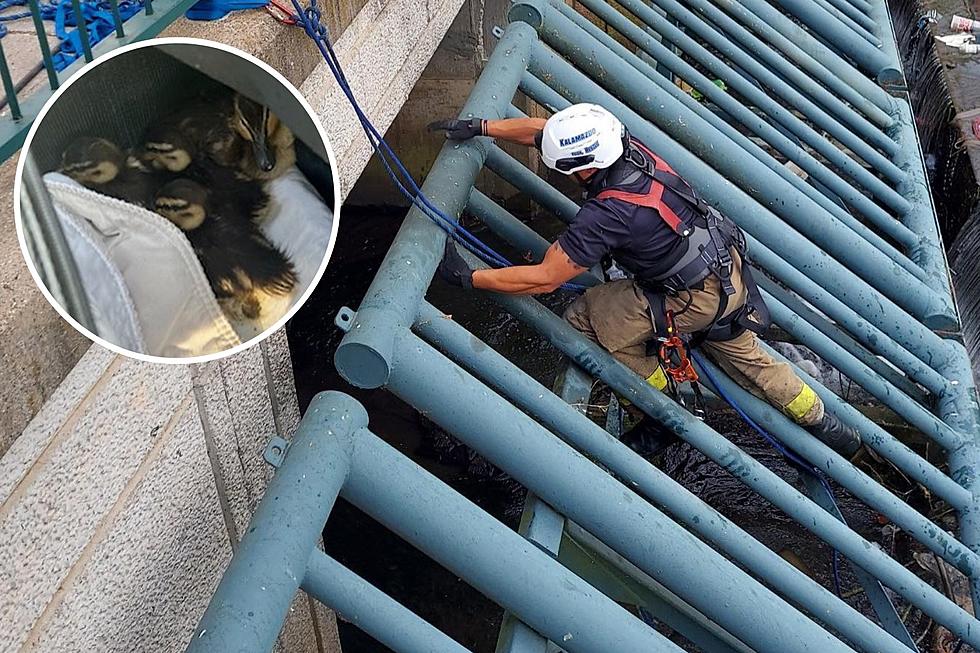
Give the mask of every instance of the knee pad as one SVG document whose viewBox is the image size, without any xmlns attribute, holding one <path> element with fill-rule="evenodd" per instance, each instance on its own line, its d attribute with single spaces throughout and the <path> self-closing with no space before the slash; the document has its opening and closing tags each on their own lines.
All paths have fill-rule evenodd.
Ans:
<svg viewBox="0 0 980 653">
<path fill-rule="evenodd" d="M 783 407 L 784 412 L 796 422 L 802 424 L 807 424 L 817 422 L 822 415 L 813 415 L 818 404 L 822 406 L 821 400 L 812 388 L 804 382 L 800 391 L 795 398 Z"/>
<path fill-rule="evenodd" d="M 644 380 L 647 384 L 662 392 L 666 389 L 668 381 L 665 373 L 663 367 L 658 365 L 657 369 L 649 376 Z M 630 406 L 631 402 L 617 393 L 617 397 L 621 406 Z"/>
</svg>

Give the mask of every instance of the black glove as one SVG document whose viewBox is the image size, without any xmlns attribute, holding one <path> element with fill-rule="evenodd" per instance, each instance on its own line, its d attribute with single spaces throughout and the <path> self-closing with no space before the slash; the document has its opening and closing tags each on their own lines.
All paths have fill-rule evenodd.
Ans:
<svg viewBox="0 0 980 653">
<path fill-rule="evenodd" d="M 473 289 L 473 284 L 472 279 L 473 271 L 460 255 L 456 247 L 454 242 L 451 238 L 447 238 L 444 252 L 444 256 L 437 270 L 437 274 L 445 281 L 451 285 L 459 286 L 465 289 Z"/>
<path fill-rule="evenodd" d="M 477 136 L 481 136 L 485 135 L 485 120 L 481 118 L 471 118 L 467 120 L 445 120 L 433 122 L 428 125 L 429 131 L 444 131 L 447 139 L 456 140 L 466 140 Z"/>
</svg>

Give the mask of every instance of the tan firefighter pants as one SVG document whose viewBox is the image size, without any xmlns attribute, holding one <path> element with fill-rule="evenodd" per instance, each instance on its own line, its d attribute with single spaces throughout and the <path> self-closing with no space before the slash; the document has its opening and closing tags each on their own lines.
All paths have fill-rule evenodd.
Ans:
<svg viewBox="0 0 980 653">
<path fill-rule="evenodd" d="M 585 335 L 602 346 L 652 385 L 662 390 L 667 383 L 658 356 L 647 356 L 647 344 L 655 335 L 648 302 L 642 290 L 630 279 L 606 283 L 590 289 L 566 310 L 565 319 Z M 716 342 L 705 341 L 700 347 L 730 376 L 743 387 L 781 409 L 802 426 L 816 424 L 822 420 L 824 412 L 822 401 L 795 373 L 788 364 L 776 361 L 760 347 L 756 334 L 747 331 L 732 340 Z M 716 313 L 722 293 L 718 279 L 712 276 L 705 281 L 705 290 L 691 291 L 691 305 L 674 319 L 680 333 L 692 333 L 708 328 Z M 738 260 L 732 278 L 736 293 L 730 300 L 726 315 L 746 302 L 746 290 L 741 279 L 740 264 Z M 689 296 L 685 290 L 677 297 L 666 297 L 666 309 L 677 312 L 684 308 Z"/>
</svg>

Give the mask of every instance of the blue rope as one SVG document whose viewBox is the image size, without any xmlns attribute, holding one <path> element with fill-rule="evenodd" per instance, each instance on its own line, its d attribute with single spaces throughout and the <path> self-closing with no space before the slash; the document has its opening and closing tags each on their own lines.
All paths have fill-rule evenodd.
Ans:
<svg viewBox="0 0 980 653">
<path fill-rule="evenodd" d="M 358 103 L 334 51 L 326 28 L 321 22 L 321 13 L 315 0 L 311 0 L 310 6 L 304 10 L 297 0 L 291 0 L 297 13 L 293 17 L 297 23 L 316 44 L 341 89 L 354 111 L 363 130 L 389 177 L 401 194 L 458 243 L 490 267 L 511 267 L 512 263 L 463 226 L 459 224 L 436 206 L 424 193 L 400 159 L 366 115 Z M 585 286 L 567 282 L 562 288 L 575 292 L 584 292 Z"/>
<path fill-rule="evenodd" d="M 827 492 L 836 507 L 836 503 L 832 487 L 826 477 L 821 471 L 786 447 L 752 419 L 722 387 L 701 356 L 696 350 L 690 353 L 694 359 L 723 399 L 738 413 L 743 420 L 775 449 L 792 463 L 809 472 L 816 477 Z M 840 597 L 841 593 L 838 552 L 834 548 L 832 559 L 833 574 L 836 594 Z"/>
</svg>

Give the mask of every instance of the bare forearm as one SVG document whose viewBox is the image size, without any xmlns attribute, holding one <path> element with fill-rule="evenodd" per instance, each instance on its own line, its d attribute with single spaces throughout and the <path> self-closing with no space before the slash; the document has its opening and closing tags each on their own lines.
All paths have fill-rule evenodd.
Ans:
<svg viewBox="0 0 980 653">
<path fill-rule="evenodd" d="M 544 128 L 547 119 L 541 118 L 532 118 L 528 117 L 497 120 L 487 120 L 484 128 L 487 136 L 522 145 L 533 146 L 537 136 Z"/>
<path fill-rule="evenodd" d="M 474 288 L 509 294 L 529 295 L 553 292 L 560 285 L 543 278 L 539 266 L 514 266 L 500 269 L 483 269 L 474 271 L 472 279 Z"/>
</svg>

